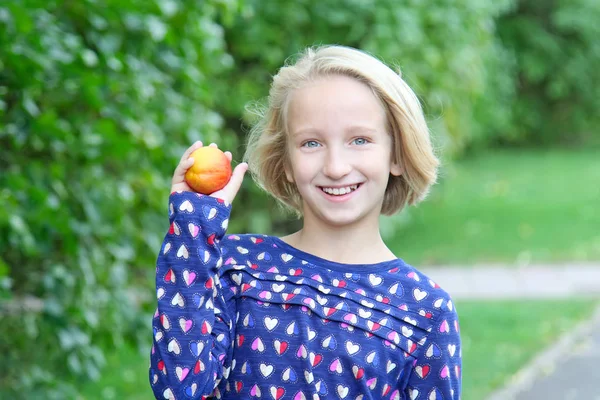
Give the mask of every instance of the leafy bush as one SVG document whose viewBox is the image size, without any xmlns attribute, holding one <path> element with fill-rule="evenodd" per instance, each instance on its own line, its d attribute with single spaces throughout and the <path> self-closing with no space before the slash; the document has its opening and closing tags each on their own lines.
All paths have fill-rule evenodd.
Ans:
<svg viewBox="0 0 600 400">
<path fill-rule="evenodd" d="M 600 40 L 600 24 L 600 2 L 593 0 L 559 0 L 553 1 L 519 0 L 517 8 L 499 20 L 499 31 L 503 44 L 516 61 L 515 82 L 517 93 L 513 108 L 514 120 L 512 128 L 505 131 L 502 136 L 507 142 L 544 145 L 559 144 L 580 145 L 586 143 L 600 143 L 600 132 L 597 127 L 600 121 L 600 90 L 598 84 L 600 80 Z"/>
<path fill-rule="evenodd" d="M 142 311 L 130 288 L 143 283 L 145 296 L 151 293 L 148 287 L 164 225 L 170 176 L 185 146 L 198 139 L 236 145 L 235 135 L 220 135 L 223 119 L 213 110 L 214 90 L 234 62 L 226 52 L 222 25 L 238 8 L 237 2 L 213 0 L 187 3 L 185 9 L 176 1 L 28 1 L 3 2 L 0 11 L 0 274 L 3 301 L 0 334 L 4 366 L 0 378 L 0 397 L 15 398 L 73 398 L 73 387 L 63 382 L 96 377 L 103 362 L 103 349 L 116 349 L 124 337 L 147 337 L 150 314 Z M 42 310 L 7 312 L 8 304 L 23 304 L 26 295 L 41 300 Z"/>
<path fill-rule="evenodd" d="M 270 79 L 287 57 L 310 45 L 334 42 L 365 49 L 400 69 L 425 105 L 438 146 L 455 155 L 472 145 L 485 145 L 501 139 L 516 142 L 561 139 L 566 131 L 589 136 L 597 119 L 597 85 L 588 84 L 598 78 L 597 63 L 600 52 L 597 41 L 598 6 L 594 0 L 559 1 L 542 5 L 530 0 L 478 1 L 351 0 L 321 1 L 206 0 L 182 3 L 174 0 L 74 1 L 9 0 L 0 4 L 0 318 L 0 351 L 8 368 L 0 372 L 0 398 L 73 398 L 77 390 L 69 381 L 96 377 L 104 362 L 104 352 L 116 350 L 124 339 L 148 338 L 154 260 L 165 230 L 165 210 L 171 173 L 183 150 L 193 141 L 217 142 L 240 158 L 246 128 L 253 120 L 245 105 L 267 96 Z M 294 223 L 274 211 L 274 202 L 246 180 L 232 218 L 231 231 L 281 232 Z M 495 34 L 499 20 L 502 36 Z"/>
</svg>

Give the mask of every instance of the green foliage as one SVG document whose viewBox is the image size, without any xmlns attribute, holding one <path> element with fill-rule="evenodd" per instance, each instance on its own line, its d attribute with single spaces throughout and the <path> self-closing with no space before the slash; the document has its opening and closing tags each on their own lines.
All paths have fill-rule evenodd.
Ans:
<svg viewBox="0 0 600 400">
<path fill-rule="evenodd" d="M 562 138 L 562 132 L 574 132 L 584 139 L 597 120 L 597 86 L 589 83 L 598 78 L 597 7 L 595 0 L 559 1 L 542 6 L 529 0 L 496 1 L 334 0 L 267 1 L 259 0 L 206 0 L 182 3 L 174 0 L 76 1 L 7 0 L 0 4 L 0 318 L 0 350 L 9 369 L 0 372 L 0 397 L 75 398 L 74 379 L 95 378 L 104 362 L 104 351 L 120 347 L 121 341 L 148 336 L 154 263 L 167 223 L 165 215 L 170 176 L 184 149 L 194 141 L 215 142 L 241 156 L 245 129 L 253 120 L 245 105 L 267 96 L 271 77 L 288 57 L 311 45 L 335 43 L 366 49 L 400 70 L 423 101 L 438 145 L 454 155 L 475 144 L 487 144 L 498 139 L 517 141 Z M 278 233 L 290 229 L 290 222 L 274 210 L 274 203 L 247 179 L 233 212 L 231 230 Z M 500 41 L 495 28 L 499 20 L 502 27 Z"/>
<path fill-rule="evenodd" d="M 236 80 L 232 82 L 236 99 L 222 98 L 219 104 L 226 105 L 225 112 L 237 118 L 247 102 L 266 96 L 270 78 L 289 55 L 297 53 L 307 46 L 323 43 L 333 43 L 354 46 L 372 53 L 399 70 L 424 102 L 440 144 L 451 150 L 458 151 L 474 140 L 491 134 L 488 126 L 495 126 L 494 131 L 497 135 L 508 121 L 509 101 L 513 92 L 510 75 L 489 73 L 510 69 L 511 60 L 500 46 L 495 35 L 495 19 L 510 8 L 512 0 L 489 2 L 466 0 L 459 2 L 435 1 L 431 2 L 386 0 L 370 1 L 348 0 L 336 1 L 308 0 L 293 2 L 265 2 L 258 0 L 247 0 L 233 27 L 225 32 L 230 51 L 237 64 Z M 479 113 L 487 112 L 488 122 L 477 122 Z M 494 113 L 482 109 L 493 107 Z"/>
<path fill-rule="evenodd" d="M 152 293 L 147 287 L 165 226 L 165 214 L 170 176 L 185 146 L 195 140 L 218 141 L 228 147 L 235 144 L 235 137 L 218 137 L 223 118 L 212 109 L 216 82 L 228 83 L 219 77 L 232 66 L 232 59 L 225 51 L 222 22 L 238 9 L 237 1 L 213 1 L 190 2 L 184 8 L 176 1 L 28 1 L 3 2 L 0 8 L 0 273 L 3 303 L 20 304 L 26 294 L 42 300 L 43 310 L 8 314 L 4 309 L 0 331 L 5 367 L 0 374 L 0 392 L 7 389 L 10 399 L 27 392 L 27 398 L 72 398 L 72 387 L 64 382 L 73 382 L 73 378 L 96 378 L 104 360 L 101 348 L 117 348 L 124 337 L 147 336 L 151 314 L 142 311 L 130 287 L 143 282 L 145 295 Z"/>
<path fill-rule="evenodd" d="M 600 24 L 600 2 L 593 0 L 562 0 L 552 1 L 520 0 L 514 11 L 499 20 L 499 31 L 504 45 L 513 55 L 517 63 L 515 82 L 519 89 L 513 106 L 514 118 L 513 128 L 505 131 L 503 137 L 508 141 L 518 143 L 559 144 L 579 145 L 583 143 L 600 143 L 600 133 L 597 128 L 600 121 L 600 95 L 598 83 L 600 79 L 600 40 Z"/>
</svg>

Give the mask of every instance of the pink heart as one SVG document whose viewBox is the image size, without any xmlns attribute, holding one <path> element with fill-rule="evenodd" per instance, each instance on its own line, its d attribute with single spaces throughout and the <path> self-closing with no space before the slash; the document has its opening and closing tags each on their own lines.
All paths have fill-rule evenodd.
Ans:
<svg viewBox="0 0 600 400">
<path fill-rule="evenodd" d="M 186 377 L 190 370 L 189 368 L 182 368 L 179 377 L 180 381 L 183 381 Z"/>
<path fill-rule="evenodd" d="M 200 230 L 199 226 L 190 223 L 189 225 L 190 233 L 193 235 L 191 236 L 195 238 L 197 237 Z"/>
<path fill-rule="evenodd" d="M 440 377 L 444 379 L 449 377 L 449 367 L 446 365 L 445 365 L 440 372 Z"/>
<path fill-rule="evenodd" d="M 235 260 L 231 257 L 229 258 L 225 261 L 225 265 L 229 265 L 235 262 Z"/>
<path fill-rule="evenodd" d="M 194 272 L 190 272 L 187 277 L 187 279 L 186 283 L 188 286 L 192 284 L 190 283 L 193 283 L 196 277 L 196 273 Z"/>
<path fill-rule="evenodd" d="M 443 333 L 448 333 L 449 331 L 449 325 L 447 321 L 448 320 L 444 320 L 441 325 L 439 329 L 440 332 Z"/>
</svg>

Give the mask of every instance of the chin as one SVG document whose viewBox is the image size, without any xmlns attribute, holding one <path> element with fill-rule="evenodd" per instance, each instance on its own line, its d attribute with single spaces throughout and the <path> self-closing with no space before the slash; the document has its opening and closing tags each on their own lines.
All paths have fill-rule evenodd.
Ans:
<svg viewBox="0 0 600 400">
<path fill-rule="evenodd" d="M 340 228 L 359 224 L 366 220 L 367 214 L 343 212 L 344 213 L 332 213 L 321 215 L 320 220 L 328 225 L 333 227 Z"/>
</svg>

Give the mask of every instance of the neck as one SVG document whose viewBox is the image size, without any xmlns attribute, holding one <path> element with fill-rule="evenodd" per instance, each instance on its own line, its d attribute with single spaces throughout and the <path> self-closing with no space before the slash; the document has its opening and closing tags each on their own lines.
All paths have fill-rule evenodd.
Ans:
<svg viewBox="0 0 600 400">
<path fill-rule="evenodd" d="M 330 261 L 349 264 L 371 264 L 391 260 L 396 258 L 383 241 L 379 229 L 379 223 L 378 219 L 371 226 L 341 227 L 324 226 L 305 222 L 302 230 L 281 239 L 289 244 L 303 251 Z"/>
</svg>

